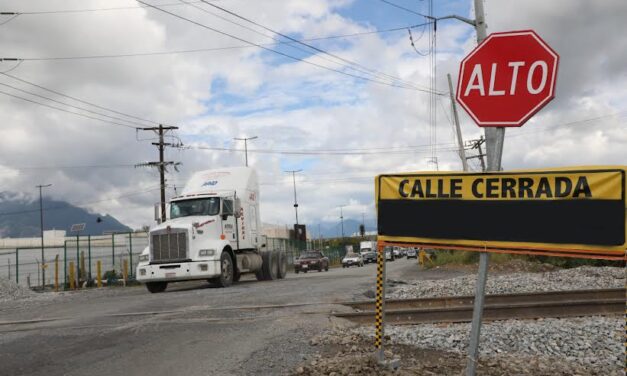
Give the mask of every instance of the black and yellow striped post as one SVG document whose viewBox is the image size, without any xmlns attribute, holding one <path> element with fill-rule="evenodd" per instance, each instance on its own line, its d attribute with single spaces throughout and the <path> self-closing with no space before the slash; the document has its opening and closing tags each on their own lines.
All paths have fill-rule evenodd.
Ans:
<svg viewBox="0 0 627 376">
<path fill-rule="evenodd" d="M 377 272 L 375 306 L 376 313 L 375 320 L 375 339 L 376 357 L 379 362 L 383 362 L 384 360 L 383 340 L 384 334 L 384 315 L 385 293 L 385 248 L 382 243 L 378 243 L 377 248 Z"/>
</svg>

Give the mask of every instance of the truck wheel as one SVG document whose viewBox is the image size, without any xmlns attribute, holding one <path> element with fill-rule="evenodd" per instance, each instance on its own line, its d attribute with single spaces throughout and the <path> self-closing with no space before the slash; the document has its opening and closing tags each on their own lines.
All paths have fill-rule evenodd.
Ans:
<svg viewBox="0 0 627 376">
<path fill-rule="evenodd" d="M 232 284 L 234 276 L 234 268 L 232 259 L 229 253 L 224 250 L 221 255 L 220 262 L 220 268 L 221 274 L 216 280 L 216 284 L 221 287 L 228 287 Z"/>
<path fill-rule="evenodd" d="M 287 258 L 284 251 L 279 251 L 278 256 L 278 275 L 277 275 L 279 279 L 284 279 L 287 273 Z"/>
<path fill-rule="evenodd" d="M 257 279 L 261 281 L 264 280 L 272 280 L 277 278 L 278 268 L 277 256 L 274 251 L 262 252 L 262 266 L 261 270 L 256 273 Z"/>
<path fill-rule="evenodd" d="M 147 288 L 150 293 L 160 293 L 166 290 L 168 283 L 169 282 L 147 282 L 146 285 Z"/>
<path fill-rule="evenodd" d="M 272 252 L 268 252 L 272 255 L 269 257 L 270 261 L 269 274 L 268 273 L 269 278 L 267 279 L 271 280 L 275 280 L 278 279 L 279 271 L 279 253 L 275 251 L 270 251 Z"/>
</svg>

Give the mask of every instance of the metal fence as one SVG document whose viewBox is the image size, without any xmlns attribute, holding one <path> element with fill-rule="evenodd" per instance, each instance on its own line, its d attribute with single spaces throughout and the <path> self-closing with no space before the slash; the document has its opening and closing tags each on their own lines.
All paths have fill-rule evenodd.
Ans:
<svg viewBox="0 0 627 376">
<path fill-rule="evenodd" d="M 0 278 L 8 278 L 26 286 L 32 287 L 41 286 L 43 278 L 46 286 L 54 288 L 56 280 L 62 289 L 70 286 L 70 275 L 74 276 L 74 281 L 79 284 L 87 282 L 92 283 L 96 278 L 98 261 L 101 265 L 101 276 L 104 281 L 121 278 L 124 264 L 126 263 L 128 279 L 132 280 L 135 273 L 134 269 L 138 261 L 140 253 L 148 244 L 148 234 L 144 232 L 136 233 L 121 233 L 99 236 L 84 236 L 65 239 L 63 246 L 44 246 L 44 254 L 45 272 L 42 272 L 41 261 L 41 247 L 32 246 L 9 249 L 0 249 Z M 294 261 L 303 251 L 316 248 L 311 241 L 301 241 L 277 238 L 266 238 L 266 248 L 272 250 L 282 250 L 286 253 L 290 270 L 293 266 Z M 329 259 L 331 265 L 339 265 L 346 252 L 344 247 L 332 247 L 326 246 L 321 249 Z"/>
<path fill-rule="evenodd" d="M 305 250 L 317 249 L 322 251 L 324 255 L 328 257 L 331 265 L 337 265 L 341 264 L 341 259 L 345 256 L 346 252 L 345 247 L 336 247 L 324 246 L 321 248 L 314 245 L 318 245 L 313 241 L 300 241 L 287 239 L 273 238 L 267 238 L 266 245 L 268 249 L 281 250 L 285 251 L 288 261 L 288 266 L 292 269 L 295 259 Z"/>
<path fill-rule="evenodd" d="M 106 280 L 121 276 L 124 264 L 127 265 L 128 278 L 132 279 L 134 275 L 134 268 L 142 251 L 148 244 L 147 233 L 117 233 L 112 235 L 94 236 L 84 236 L 73 239 L 66 238 L 63 246 L 44 247 L 44 257 L 45 271 L 41 268 L 42 254 L 41 247 L 23 247 L 0 250 L 0 277 L 9 278 L 20 284 L 31 286 L 41 286 L 43 278 L 46 286 L 54 286 L 56 280 L 62 287 L 70 284 L 70 273 L 78 277 L 77 283 L 95 279 L 98 261 L 100 261 L 102 277 Z"/>
</svg>

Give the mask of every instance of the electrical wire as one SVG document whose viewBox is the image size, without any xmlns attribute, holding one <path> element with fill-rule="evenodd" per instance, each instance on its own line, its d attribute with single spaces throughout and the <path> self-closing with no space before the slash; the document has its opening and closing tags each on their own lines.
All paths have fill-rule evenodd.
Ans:
<svg viewBox="0 0 627 376">
<path fill-rule="evenodd" d="M 429 19 L 433 19 L 431 12 L 428 16 L 424 14 L 414 11 L 410 9 L 386 0 L 379 0 L 382 2 L 391 6 L 419 16 Z"/>
<path fill-rule="evenodd" d="M 335 60 L 327 58 L 325 54 L 339 60 L 343 60 L 343 59 L 328 53 L 320 49 L 266 27 L 226 9 L 212 5 L 212 4 L 205 2 L 205 3 L 233 16 L 243 20 L 281 37 L 287 38 L 291 43 L 286 45 L 290 47 L 306 54 L 310 54 L 311 51 L 297 46 L 294 44 L 300 44 L 319 52 L 323 53 L 324 55 L 314 55 L 318 58 L 334 64 L 338 65 L 342 68 L 348 68 L 360 73 L 374 77 L 381 78 L 366 69 L 361 69 L 346 65 Z M 190 4 L 184 0 L 179 0 L 182 4 L 187 4 L 196 9 L 230 23 L 270 39 L 276 41 L 275 37 L 259 31 L 255 29 L 234 21 L 196 5 Z M 417 88 L 419 87 L 399 79 L 398 80 L 397 84 L 411 88 Z M 388 78 L 382 78 L 387 82 Z"/>
<path fill-rule="evenodd" d="M 178 14 L 162 9 L 157 6 L 149 4 L 141 0 L 137 0 L 139 3 L 147 5 L 154 9 L 193 24 L 214 32 L 257 47 L 264 50 L 287 58 L 296 61 L 301 62 L 326 70 L 334 72 L 354 78 L 392 87 L 429 93 L 429 91 L 427 90 L 408 88 L 403 86 L 396 85 L 343 71 L 302 59 L 280 51 L 265 47 L 257 43 L 252 42 L 228 33 L 215 28 L 182 16 Z"/>
<path fill-rule="evenodd" d="M 22 15 L 41 15 L 52 14 L 75 13 L 80 13 L 95 12 L 104 11 L 125 10 L 134 9 L 138 10 L 148 7 L 144 5 L 140 5 L 138 6 L 115 7 L 103 8 L 72 9 L 64 10 L 42 11 L 16 12 Z M 181 6 L 180 2 L 176 2 L 172 3 L 165 3 L 158 5 L 164 7 Z M 193 3 L 197 3 L 200 1 L 190 1 Z"/>
<path fill-rule="evenodd" d="M 106 120 L 92 116 L 76 112 L 71 111 L 58 107 L 50 105 L 19 96 L 5 92 L 0 90 L 0 94 L 2 94 L 25 101 L 60 111 L 91 119 L 114 125 L 121 126 L 133 129 L 137 129 L 137 127 L 134 127 L 127 124 L 119 123 L 112 121 Z"/>
<path fill-rule="evenodd" d="M 272 29 L 237 13 L 204 0 L 200 0 L 205 4 L 209 6 L 222 11 L 235 17 L 250 23 L 272 33 L 280 36 L 290 41 L 304 46 L 313 50 L 334 58 L 344 63 L 349 65 L 350 68 L 362 73 L 370 74 L 376 77 L 392 80 L 394 82 L 411 87 L 416 87 L 415 85 L 398 77 L 363 66 L 363 65 L 342 57 L 296 39 L 285 34 Z M 199 7 L 193 6 L 196 8 L 203 9 Z M 185 2 L 184 0 L 179 1 Z"/>
<path fill-rule="evenodd" d="M 89 102 L 76 97 L 65 94 L 60 92 L 26 80 L 16 76 L 5 73 L 2 74 L 15 80 L 38 88 L 55 94 L 61 96 L 68 98 L 81 103 L 85 104 L 107 111 L 134 119 L 157 125 L 160 123 L 152 120 L 146 119 L 129 114 Z"/>
<path fill-rule="evenodd" d="M 0 85 L 7 87 L 20 92 L 24 93 L 56 103 L 80 110 L 90 113 L 108 118 L 115 120 L 137 125 L 141 127 L 145 126 L 145 124 L 140 123 L 113 116 L 107 115 L 107 114 L 80 107 L 63 102 L 54 99 L 38 94 L 31 92 L 0 82 Z"/>
<path fill-rule="evenodd" d="M 430 151 L 410 150 L 391 150 L 353 151 L 328 151 L 306 150 L 283 150 L 261 149 L 247 149 L 248 153 L 268 154 L 289 155 L 310 155 L 333 156 L 360 155 L 379 155 L 383 154 L 387 155 L 394 154 L 430 153 Z M 234 152 L 246 152 L 242 149 L 219 147 L 214 147 L 198 145 L 188 145 L 180 148 L 184 150 L 189 149 Z M 456 146 L 447 148 L 441 148 L 437 150 L 443 151 L 457 150 Z"/>
<path fill-rule="evenodd" d="M 1 23 L 0 22 L 0 26 L 2 26 L 12 21 L 19 16 L 20 16 L 20 13 L 15 13 L 11 15 L 13 16 L 9 18 Z"/>
<path fill-rule="evenodd" d="M 78 169 L 84 169 L 107 168 L 125 168 L 134 167 L 134 164 L 112 164 L 108 165 L 72 165 L 50 166 L 18 166 L 12 167 L 4 165 L 0 166 L 0 170 L 16 170 L 20 171 L 29 170 L 55 170 Z"/>
<path fill-rule="evenodd" d="M 191 49 L 167 51 L 157 51 L 141 53 L 112 54 L 92 55 L 59 56 L 39 57 L 28 57 L 16 59 L 18 61 L 45 61 L 68 60 L 106 59 L 113 58 L 122 58 L 133 57 L 152 56 L 209 52 L 238 49 L 255 48 L 257 47 L 248 44 L 244 45 Z M 428 22 L 422 24 L 386 29 L 331 36 L 300 39 L 299 42 L 313 42 L 327 40 L 357 37 L 368 35 L 387 33 L 410 29 L 425 26 L 432 22 Z M 269 47 L 294 44 L 296 42 L 286 41 L 279 41 L 274 43 L 260 43 L 261 46 Z"/>
</svg>

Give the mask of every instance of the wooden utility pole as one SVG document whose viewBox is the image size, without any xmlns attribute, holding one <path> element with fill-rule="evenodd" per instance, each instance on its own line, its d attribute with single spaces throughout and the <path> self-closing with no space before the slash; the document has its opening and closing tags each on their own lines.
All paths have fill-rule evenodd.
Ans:
<svg viewBox="0 0 627 376">
<path fill-rule="evenodd" d="M 171 161 L 164 161 L 164 151 L 166 146 L 173 146 L 173 144 L 164 142 L 164 136 L 167 131 L 178 129 L 178 127 L 172 126 L 164 126 L 161 124 L 157 127 L 140 128 L 141 130 L 148 131 L 155 131 L 159 137 L 159 142 L 151 143 L 159 148 L 159 162 L 149 162 L 135 165 L 135 167 L 154 167 L 158 168 L 160 175 L 160 197 L 161 219 L 163 223 L 166 219 L 166 210 L 165 187 L 165 173 L 168 165 L 172 165 L 176 168 L 180 163 Z"/>
</svg>

